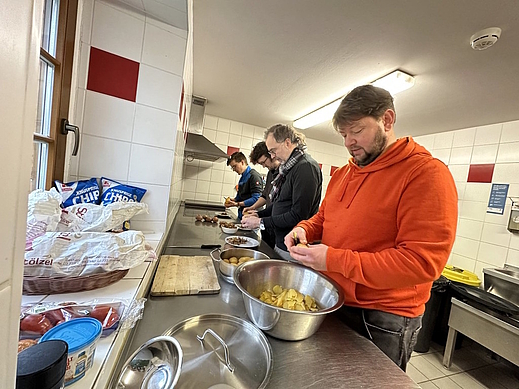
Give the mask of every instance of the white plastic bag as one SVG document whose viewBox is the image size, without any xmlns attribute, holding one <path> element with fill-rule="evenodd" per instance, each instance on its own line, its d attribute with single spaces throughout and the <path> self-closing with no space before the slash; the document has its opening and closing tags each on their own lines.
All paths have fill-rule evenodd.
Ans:
<svg viewBox="0 0 519 389">
<path fill-rule="evenodd" d="M 60 220 L 61 210 L 60 204 L 61 202 L 61 196 L 54 187 L 49 191 L 45 191 L 41 189 L 35 190 L 29 194 L 28 201 L 27 226 L 26 229 L 26 245 L 30 246 L 31 242 L 37 237 L 48 231 L 55 231 Z"/>
<path fill-rule="evenodd" d="M 115 202 L 106 205 L 106 206 L 88 203 L 77 204 L 63 209 L 61 213 L 61 218 L 57 226 L 57 231 L 79 231 L 102 232 L 109 231 L 121 225 L 132 217 L 141 213 L 148 212 L 148 207 L 146 203 L 128 202 Z"/>
<path fill-rule="evenodd" d="M 154 260 L 156 256 L 152 248 L 145 240 L 143 233 L 139 231 L 125 231 L 120 233 L 88 232 L 48 232 L 34 239 L 31 247 L 26 248 L 24 264 L 24 276 L 52 277 L 73 276 L 84 276 L 93 274 L 133 268 L 148 260 Z"/>
</svg>

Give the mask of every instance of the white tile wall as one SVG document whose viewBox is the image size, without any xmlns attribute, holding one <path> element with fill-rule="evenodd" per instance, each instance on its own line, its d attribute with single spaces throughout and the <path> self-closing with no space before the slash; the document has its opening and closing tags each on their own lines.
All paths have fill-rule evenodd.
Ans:
<svg viewBox="0 0 519 389">
<path fill-rule="evenodd" d="M 470 164 L 473 149 L 471 145 L 470 147 L 457 147 L 452 149 L 449 161 L 449 165 L 465 165 Z"/>
<path fill-rule="evenodd" d="M 87 90 L 86 93 L 86 99 L 84 111 L 84 117 L 82 131 L 86 134 L 118 140 L 131 141 L 134 119 L 135 103 L 108 95 Z"/>
<path fill-rule="evenodd" d="M 127 142 L 92 136 L 83 133 L 81 141 L 81 152 L 79 166 L 78 175 L 84 177 L 98 177 L 103 176 L 114 179 L 118 181 L 126 181 L 128 177 L 128 162 L 130 159 L 130 150 L 131 144 Z"/>
<path fill-rule="evenodd" d="M 172 134 L 175 130 L 178 119 L 178 115 L 174 113 L 138 104 L 136 104 L 135 119 L 133 125 L 133 136 L 132 141 L 140 144 L 174 150 L 175 146 L 176 137 Z"/>
<path fill-rule="evenodd" d="M 109 52 L 135 61 L 140 62 L 142 49 L 145 21 L 113 7 L 96 0 L 94 7 L 94 13 L 92 27 L 91 45 L 95 47 Z"/>
<path fill-rule="evenodd" d="M 474 143 L 474 141 L 476 133 L 476 128 L 471 128 L 467 129 L 455 131 L 454 132 L 453 145 L 451 146 L 455 147 L 472 146 Z"/>
<path fill-rule="evenodd" d="M 180 101 L 180 93 L 182 86 L 182 77 L 147 65 L 141 64 L 139 71 L 139 81 L 137 89 L 137 93 L 136 102 L 145 105 L 162 109 L 170 112 L 174 112 L 178 113 Z M 171 92 L 176 90 L 176 94 Z"/>
<path fill-rule="evenodd" d="M 512 142 L 519 141 L 519 121 L 514 121 L 512 122 L 508 122 L 503 124 L 502 128 L 501 139 L 501 143 Z"/>
<path fill-rule="evenodd" d="M 495 163 L 497 154 L 498 144 L 492 144 L 490 145 L 474 146 L 471 160 L 471 164 L 490 164 Z"/>
<path fill-rule="evenodd" d="M 497 153 L 497 157 L 496 162 L 499 163 L 508 163 L 517 161 L 517 155 L 519 152 L 519 142 L 513 142 L 511 143 L 502 143 L 499 145 L 499 149 Z M 519 133 L 519 129 L 515 130 Z"/>
<path fill-rule="evenodd" d="M 487 213 L 487 208 L 491 187 L 491 183 L 467 183 L 470 164 L 495 164 L 492 183 L 510 183 L 508 196 L 519 196 L 519 121 L 508 122 L 417 137 L 414 140 L 432 150 L 433 154 L 445 161 L 445 156 L 450 152 L 448 166 L 456 183 L 459 197 L 458 226 L 456 239 L 449 262 L 454 265 L 475 272 L 483 280 L 483 267 L 499 267 L 507 263 L 519 265 L 519 234 L 512 234 L 507 229 L 511 206 L 511 202 L 508 198 L 503 215 Z"/>
<path fill-rule="evenodd" d="M 164 19 L 169 21 L 173 25 L 184 30 L 187 30 L 188 21 L 186 12 L 176 8 L 168 6 L 170 3 L 167 5 L 162 2 L 157 1 L 153 0 L 143 0 L 144 6 L 147 11 L 153 14 L 158 15 L 163 15 Z M 180 1 L 176 0 L 175 3 L 180 3 Z"/>
<path fill-rule="evenodd" d="M 168 186 L 170 182 L 174 151 L 170 150 L 147 146 L 136 144 L 131 144 L 131 157 L 129 167 L 129 172 L 128 179 L 132 181 L 150 184 L 158 184 Z"/>
<path fill-rule="evenodd" d="M 145 29 L 143 50 L 142 55 L 142 63 L 159 68 L 159 69 L 182 76 L 183 72 L 184 58 L 177 55 L 180 52 L 185 52 L 186 43 L 186 39 L 156 26 L 147 24 Z M 162 42 L 168 42 L 168 45 L 163 45 Z"/>
<path fill-rule="evenodd" d="M 75 115 L 82 132 L 79 156 L 70 158 L 68 181 L 93 177 L 105 176 L 121 182 L 148 189 L 142 201 L 148 203 L 149 213 L 135 216 L 132 220 L 132 228 L 161 233 L 166 229 L 166 222 L 180 202 L 184 143 L 182 134 L 178 135 L 179 119 L 178 112 L 183 79 L 187 71 L 192 71 L 192 64 L 186 61 L 188 32 L 147 17 L 126 5 L 113 1 L 85 0 L 80 27 L 81 45 L 78 61 Z M 140 63 L 136 103 L 95 92 L 86 91 L 90 45 Z M 186 93 L 191 90 L 191 77 L 184 84 Z"/>
<path fill-rule="evenodd" d="M 490 125 L 477 128 L 476 133 L 474 144 L 476 145 L 491 144 L 495 144 L 499 143 L 500 139 L 502 124 L 493 124 L 495 125 Z"/>
</svg>

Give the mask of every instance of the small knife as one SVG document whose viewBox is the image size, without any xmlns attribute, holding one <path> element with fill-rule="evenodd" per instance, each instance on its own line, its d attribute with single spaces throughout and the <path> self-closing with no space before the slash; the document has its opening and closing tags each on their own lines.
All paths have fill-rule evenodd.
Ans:
<svg viewBox="0 0 519 389">
<path fill-rule="evenodd" d="M 219 244 L 203 244 L 201 245 L 197 245 L 183 246 L 177 245 L 179 246 L 173 245 L 175 246 L 166 246 L 166 248 L 181 248 L 204 249 L 212 249 L 221 248 L 221 245 Z"/>
</svg>

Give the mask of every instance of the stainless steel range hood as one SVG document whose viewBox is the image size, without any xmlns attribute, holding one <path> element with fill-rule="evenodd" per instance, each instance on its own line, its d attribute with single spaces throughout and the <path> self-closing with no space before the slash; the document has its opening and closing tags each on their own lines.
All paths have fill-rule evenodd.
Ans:
<svg viewBox="0 0 519 389">
<path fill-rule="evenodd" d="M 185 157 L 189 159 L 197 159 L 209 161 L 214 162 L 222 162 L 227 160 L 228 156 L 223 151 L 202 135 L 197 134 L 193 133 L 188 133 L 184 153 Z"/>
<path fill-rule="evenodd" d="M 197 159 L 215 162 L 221 162 L 226 161 L 228 157 L 226 153 L 205 137 L 202 135 L 206 100 L 204 97 L 193 96 L 192 101 L 189 119 L 189 125 L 187 138 L 184 151 L 184 155 L 188 160 Z"/>
</svg>

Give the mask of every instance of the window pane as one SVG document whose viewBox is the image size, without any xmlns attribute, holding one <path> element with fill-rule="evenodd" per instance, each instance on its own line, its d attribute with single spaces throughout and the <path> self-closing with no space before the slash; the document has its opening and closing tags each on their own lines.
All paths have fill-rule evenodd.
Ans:
<svg viewBox="0 0 519 389">
<path fill-rule="evenodd" d="M 45 2 L 43 20 L 43 26 L 42 41 L 41 46 L 50 54 L 55 57 L 56 55 L 56 47 L 58 27 L 59 5 L 59 0 L 44 0 Z"/>
<path fill-rule="evenodd" d="M 46 143 L 36 141 L 34 142 L 33 163 L 31 175 L 31 190 L 40 189 L 45 189 L 46 177 L 48 161 L 48 144 Z"/>
<path fill-rule="evenodd" d="M 51 118 L 52 102 L 54 79 L 54 69 L 53 65 L 40 58 L 40 75 L 39 86 L 38 107 L 35 132 L 45 136 L 50 136 L 50 124 Z"/>
</svg>

